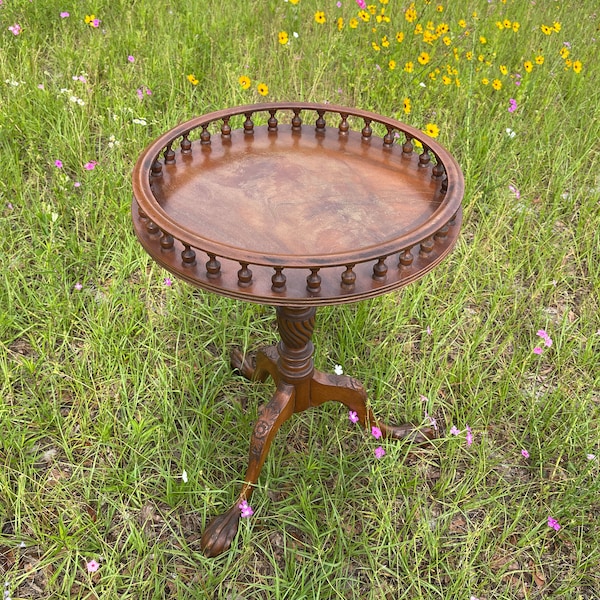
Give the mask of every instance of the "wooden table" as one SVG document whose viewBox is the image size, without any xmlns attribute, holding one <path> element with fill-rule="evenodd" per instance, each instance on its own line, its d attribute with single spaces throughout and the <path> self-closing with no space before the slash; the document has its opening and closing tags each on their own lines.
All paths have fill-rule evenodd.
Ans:
<svg viewBox="0 0 600 600">
<path fill-rule="evenodd" d="M 154 260 L 179 278 L 208 291 L 236 299 L 275 306 L 280 343 L 258 351 L 253 362 L 234 350 L 231 364 L 246 377 L 263 382 L 270 375 L 278 387 L 262 410 L 251 437 L 248 469 L 238 499 L 228 511 L 212 520 L 200 541 L 206 555 L 215 556 L 228 549 L 238 529 L 241 502 L 249 500 L 273 439 L 280 425 L 293 414 L 334 399 L 356 412 L 362 426 L 379 426 L 384 436 L 426 441 L 434 432 L 409 425 L 393 426 L 379 422 L 367 406 L 365 388 L 352 377 L 322 373 L 314 368 L 312 336 L 317 306 L 354 302 L 395 290 L 427 274 L 451 251 L 459 233 L 464 182 L 458 163 L 440 144 L 412 127 L 371 112 L 331 105 L 287 102 L 243 106 L 206 114 L 173 128 L 148 146 L 133 169 L 133 226 L 141 244 Z"/>
</svg>

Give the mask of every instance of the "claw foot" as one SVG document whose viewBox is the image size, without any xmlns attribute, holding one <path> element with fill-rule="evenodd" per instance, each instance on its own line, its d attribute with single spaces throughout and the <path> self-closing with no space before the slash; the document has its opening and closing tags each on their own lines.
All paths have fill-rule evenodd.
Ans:
<svg viewBox="0 0 600 600">
<path fill-rule="evenodd" d="M 237 503 L 225 513 L 214 518 L 209 524 L 202 535 L 201 542 L 201 546 L 204 554 L 208 557 L 213 557 L 217 556 L 230 548 L 232 542 L 238 530 L 239 522 L 241 515 L 240 510 Z"/>
<path fill-rule="evenodd" d="M 380 427 L 384 436 L 394 439 L 405 439 L 409 440 L 415 444 L 426 444 L 437 436 L 433 427 L 424 427 L 418 428 L 411 424 L 404 424 L 399 426 L 387 425 L 383 425 Z"/>
</svg>

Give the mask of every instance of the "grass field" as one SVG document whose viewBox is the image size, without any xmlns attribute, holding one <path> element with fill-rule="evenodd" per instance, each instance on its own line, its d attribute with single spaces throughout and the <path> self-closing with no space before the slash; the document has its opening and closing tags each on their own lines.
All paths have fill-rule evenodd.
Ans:
<svg viewBox="0 0 600 600">
<path fill-rule="evenodd" d="M 165 1 L 133 0 L 2 0 L 0 10 L 0 582 L 4 598 L 113 599 L 196 598 L 449 599 L 600 599 L 600 163 L 599 10 L 595 0 L 573 3 L 550 0 L 375 1 L 363 8 L 354 0 Z M 247 463 L 248 441 L 258 409 L 273 390 L 232 375 L 227 357 L 235 345 L 249 351 L 276 339 L 272 309 L 224 299 L 173 281 L 144 252 L 132 232 L 130 172 L 138 155 L 153 138 L 185 119 L 228 106 L 270 100 L 304 100 L 354 106 L 394 117 L 433 135 L 456 156 L 465 174 L 464 227 L 454 254 L 422 281 L 377 299 L 318 312 L 315 365 L 330 373 L 336 365 L 366 384 L 374 413 L 391 422 L 436 420 L 440 435 L 427 449 L 384 441 L 385 457 L 374 458 L 375 439 L 352 424 L 339 404 L 296 415 L 279 430 L 252 500 L 253 516 L 244 520 L 232 549 L 216 559 L 203 558 L 199 542 L 204 525 L 234 501 Z"/>
</svg>

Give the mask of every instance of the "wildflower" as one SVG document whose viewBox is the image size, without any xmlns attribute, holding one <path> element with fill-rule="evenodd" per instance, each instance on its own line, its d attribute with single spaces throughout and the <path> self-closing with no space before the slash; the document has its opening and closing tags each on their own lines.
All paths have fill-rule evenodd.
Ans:
<svg viewBox="0 0 600 600">
<path fill-rule="evenodd" d="M 344 26 L 344 19 L 341 17 L 340 16 L 337 20 L 337 25 L 338 31 L 342 31 Z"/>
<path fill-rule="evenodd" d="M 281 45 L 287 45 L 289 41 L 289 37 L 287 33 L 288 32 L 282 31 L 278 33 L 278 40 Z"/>
<path fill-rule="evenodd" d="M 377 426 L 372 426 L 371 431 L 372 435 L 377 439 L 381 438 L 382 437 L 382 433 L 380 429 L 381 428 L 375 427 Z"/>
<path fill-rule="evenodd" d="M 385 454 L 385 449 L 384 451 L 383 447 L 379 446 L 374 451 L 375 456 L 377 459 L 381 459 Z"/>
<path fill-rule="evenodd" d="M 86 24 L 90 25 L 91 27 L 98 28 L 101 21 L 97 18 L 93 14 L 91 15 L 86 15 L 84 20 Z"/>
<path fill-rule="evenodd" d="M 521 452 L 522 456 L 527 459 L 527 458 L 531 457 L 530 456 L 529 452 L 525 449 L 522 449 Z"/>
<path fill-rule="evenodd" d="M 99 567 L 100 567 L 99 563 L 95 560 L 91 560 L 86 563 L 87 572 L 91 573 L 95 573 L 94 572 L 98 571 Z"/>
<path fill-rule="evenodd" d="M 404 40 L 404 33 L 400 31 L 396 33 L 396 40 L 399 44 L 400 43 Z"/>
<path fill-rule="evenodd" d="M 199 81 L 195 76 L 194 74 L 189 74 L 187 77 L 188 81 L 193 85 L 195 86 L 198 85 Z"/>
<path fill-rule="evenodd" d="M 554 529 L 555 531 L 559 531 L 561 528 L 561 526 L 558 521 L 554 518 L 550 516 L 548 518 L 548 526 Z"/>
<path fill-rule="evenodd" d="M 94 170 L 97 164 L 97 161 L 89 161 L 84 165 L 84 169 L 89 171 Z"/>
<path fill-rule="evenodd" d="M 590 461 L 595 460 L 596 456 L 595 454 L 586 454 L 586 459 Z"/>
<path fill-rule="evenodd" d="M 512 23 L 512 28 L 515 33 L 516 33 L 519 31 L 520 27 L 520 23 L 515 21 L 515 22 Z"/>
<path fill-rule="evenodd" d="M 388 66 L 390 70 L 394 70 L 396 67 L 396 61 L 392 59 L 391 59 L 388 64 Z"/>
<path fill-rule="evenodd" d="M 470 427 L 467 424 L 466 429 L 466 440 L 467 446 L 470 446 L 473 442 L 473 435 Z"/>
<path fill-rule="evenodd" d="M 253 509 L 252 508 L 245 499 L 238 506 L 241 512 L 241 517 L 243 518 L 247 518 L 253 515 L 254 513 Z"/>
<path fill-rule="evenodd" d="M 414 63 L 411 61 L 407 61 L 409 62 L 406 62 L 404 67 L 404 71 L 408 73 L 412 73 L 414 70 Z"/>
<path fill-rule="evenodd" d="M 514 98 L 510 98 L 509 101 L 508 113 L 509 112 L 514 112 L 517 110 L 517 106 L 518 106 L 516 101 Z"/>
<path fill-rule="evenodd" d="M 507 75 L 508 71 L 508 69 L 506 65 L 500 65 L 499 69 L 502 74 L 503 75 Z"/>
<path fill-rule="evenodd" d="M 326 17 L 324 12 L 322 11 L 316 11 L 314 17 L 315 21 L 320 24 L 324 24 L 326 21 Z"/>
<path fill-rule="evenodd" d="M 349 419 L 352 423 L 356 424 L 359 420 L 359 418 L 356 411 L 349 411 Z"/>
<path fill-rule="evenodd" d="M 460 430 L 455 426 L 451 426 L 453 427 L 450 430 L 450 434 L 456 436 L 460 434 Z"/>
<path fill-rule="evenodd" d="M 257 90 L 260 95 L 265 96 L 268 94 L 268 87 L 267 85 L 263 83 L 259 83 L 257 87 Z"/>
<path fill-rule="evenodd" d="M 540 26 L 542 32 L 546 35 L 551 35 L 553 31 L 553 28 L 543 24 Z"/>
<path fill-rule="evenodd" d="M 74 289 L 77 291 L 80 291 L 83 287 L 83 285 L 79 282 L 78 282 L 74 285 Z"/>
<path fill-rule="evenodd" d="M 366 4 L 365 0 L 356 0 L 356 2 L 361 9 L 366 9 Z"/>
<path fill-rule="evenodd" d="M 251 82 L 250 78 L 244 75 L 243 75 L 238 78 L 238 81 L 240 85 L 243 89 L 247 89 L 251 86 Z"/>
<path fill-rule="evenodd" d="M 22 30 L 21 26 L 17 23 L 16 23 L 13 25 L 8 27 L 8 29 L 14 36 L 18 36 L 22 31 Z"/>
<path fill-rule="evenodd" d="M 172 286 L 172 279 L 171 281 L 170 277 L 165 277 L 163 281 L 164 285 L 167 286 Z"/>
<path fill-rule="evenodd" d="M 186 470 L 183 470 L 181 477 L 182 481 L 185 483 L 189 482 L 188 481 L 188 475 Z"/>
<path fill-rule="evenodd" d="M 61 167 L 62 169 L 63 165 L 62 161 L 57 159 L 54 164 L 55 164 L 55 167 L 60 169 Z"/>
<path fill-rule="evenodd" d="M 145 119 L 141 118 L 133 118 L 132 121 L 132 123 L 140 125 L 145 126 L 147 125 L 147 121 Z"/>
<path fill-rule="evenodd" d="M 524 68 L 527 73 L 531 73 L 533 69 L 533 63 L 530 61 L 525 61 L 523 64 Z"/>
<path fill-rule="evenodd" d="M 492 82 L 492 88 L 497 91 L 499 91 L 502 87 L 502 82 L 498 79 L 494 79 Z"/>
<path fill-rule="evenodd" d="M 516 199 L 520 199 L 520 193 L 519 189 L 514 186 L 512 184 L 508 186 L 509 190 L 510 191 L 515 195 Z"/>
<path fill-rule="evenodd" d="M 403 104 L 403 109 L 405 114 L 410 114 L 411 110 L 411 101 L 408 97 L 404 99 Z"/>
<path fill-rule="evenodd" d="M 540 347 L 534 347 L 533 352 L 533 353 L 537 355 L 541 355 L 543 352 L 542 348 Z"/>
<path fill-rule="evenodd" d="M 60 17 L 63 19 L 67 18 L 71 15 L 69 14 L 71 13 L 64 11 L 60 13 Z"/>
<path fill-rule="evenodd" d="M 509 138 L 513 138 L 516 136 L 516 132 L 515 132 L 511 129 L 510 128 L 506 128 L 506 134 L 507 134 Z"/>
<path fill-rule="evenodd" d="M 337 364 L 334 367 L 334 373 L 337 375 L 342 375 L 343 373 L 343 369 L 341 365 Z"/>
<path fill-rule="evenodd" d="M 583 66 L 581 62 L 582 61 L 577 60 L 573 62 L 572 67 L 574 72 L 576 73 L 580 73 L 582 70 Z"/>
<path fill-rule="evenodd" d="M 406 10 L 404 15 L 407 22 L 411 23 L 415 21 L 417 18 L 417 13 L 413 2 Z"/>
<path fill-rule="evenodd" d="M 438 126 L 434 124 L 430 123 L 429 123 L 425 126 L 424 133 L 425 133 L 429 136 L 433 138 L 439 137 L 438 136 L 440 131 Z"/>
<path fill-rule="evenodd" d="M 430 62 L 430 55 L 426 52 L 422 52 L 418 57 L 418 61 L 421 65 L 425 65 Z"/>
<path fill-rule="evenodd" d="M 131 63 L 135 62 L 135 60 L 134 56 L 130 55 L 128 55 L 127 60 Z"/>
<path fill-rule="evenodd" d="M 539 65 L 542 65 L 544 62 L 544 57 L 543 55 L 539 55 L 535 57 L 535 63 Z"/>
</svg>

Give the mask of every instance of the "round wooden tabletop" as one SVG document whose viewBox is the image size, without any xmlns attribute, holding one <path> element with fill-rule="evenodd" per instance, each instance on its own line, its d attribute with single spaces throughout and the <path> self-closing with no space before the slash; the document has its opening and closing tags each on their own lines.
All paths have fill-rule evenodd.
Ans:
<svg viewBox="0 0 600 600">
<path fill-rule="evenodd" d="M 292 306 L 339 304 L 376 296 L 420 278 L 442 260 L 453 247 L 459 232 L 464 184 L 461 170 L 451 155 L 435 141 L 414 128 L 370 112 L 325 104 L 277 103 L 244 106 L 207 114 L 175 127 L 153 142 L 138 159 L 133 172 L 134 203 L 132 212 L 135 231 L 143 247 L 160 264 L 176 276 L 198 286 L 223 295 L 259 303 Z"/>
</svg>

